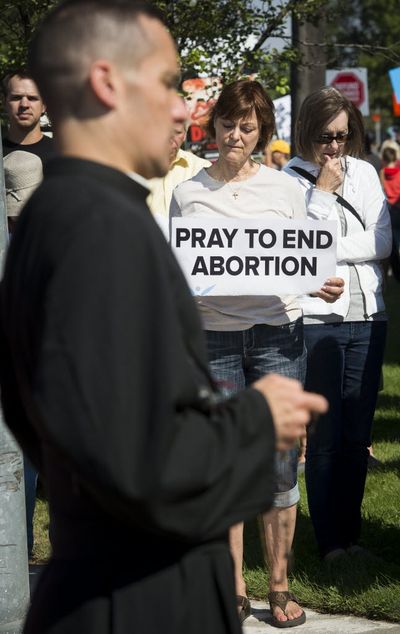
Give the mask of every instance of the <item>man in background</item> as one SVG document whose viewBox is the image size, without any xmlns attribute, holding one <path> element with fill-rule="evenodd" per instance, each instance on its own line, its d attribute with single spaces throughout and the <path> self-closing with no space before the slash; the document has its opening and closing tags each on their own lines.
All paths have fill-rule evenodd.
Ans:
<svg viewBox="0 0 400 634">
<path fill-rule="evenodd" d="M 46 110 L 46 107 L 39 93 L 37 86 L 29 74 L 23 71 L 19 71 L 6 76 L 2 82 L 3 94 L 9 125 L 6 137 L 3 140 L 3 157 L 13 151 L 21 150 L 35 154 L 44 162 L 54 154 L 54 147 L 53 140 L 44 134 L 41 129 L 40 121 Z"/>
<path fill-rule="evenodd" d="M 7 193 L 6 201 L 9 235 L 13 233 L 17 219 L 23 205 L 27 199 L 27 192 L 31 193 L 31 185 L 37 186 L 40 180 L 39 176 L 42 172 L 42 166 L 55 152 L 53 139 L 43 134 L 40 123 L 41 118 L 46 111 L 46 107 L 32 78 L 26 71 L 19 70 L 6 76 L 2 82 L 3 97 L 8 119 L 8 127 L 7 134 L 2 141 L 6 186 L 11 191 Z M 24 472 L 28 551 L 28 559 L 32 557 L 34 541 L 33 524 L 33 519 L 35 507 L 38 472 L 24 455 Z M 29 160 L 28 153 L 38 158 Z"/>
<path fill-rule="evenodd" d="M 169 153 L 170 165 L 167 174 L 162 178 L 156 178 L 149 180 L 150 193 L 146 201 L 154 215 L 158 214 L 168 217 L 169 213 L 169 208 L 174 188 L 180 183 L 193 177 L 203 168 L 211 166 L 210 162 L 190 152 L 182 150 L 181 147 L 185 140 L 187 131 L 186 122 L 175 124 L 173 132 L 170 139 L 170 155 Z"/>
</svg>

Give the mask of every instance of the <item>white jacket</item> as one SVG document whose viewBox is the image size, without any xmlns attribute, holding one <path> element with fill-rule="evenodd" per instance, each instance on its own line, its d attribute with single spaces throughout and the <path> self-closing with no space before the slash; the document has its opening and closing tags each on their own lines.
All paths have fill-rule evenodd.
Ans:
<svg viewBox="0 0 400 634">
<path fill-rule="evenodd" d="M 342 297 L 333 304 L 327 303 L 320 299 L 308 296 L 299 298 L 305 315 L 326 315 L 332 313 L 344 316 L 348 313 L 350 299 L 349 286 L 349 263 L 354 264 L 365 300 L 367 317 L 384 309 L 382 290 L 383 273 L 381 261 L 390 255 L 392 243 L 391 224 L 386 199 L 374 167 L 366 161 L 347 156 L 342 196 L 354 207 L 364 222 L 365 230 L 357 219 L 348 211 L 344 209 L 347 226 L 347 234 L 341 238 L 340 220 L 335 195 L 319 190 L 304 177 L 291 170 L 292 166 L 300 167 L 317 177 L 319 170 L 317 166 L 298 157 L 293 158 L 284 169 L 288 174 L 297 178 L 304 192 L 308 217 L 317 220 L 338 220 L 337 258 L 337 275 L 345 280 L 345 289 Z"/>
</svg>

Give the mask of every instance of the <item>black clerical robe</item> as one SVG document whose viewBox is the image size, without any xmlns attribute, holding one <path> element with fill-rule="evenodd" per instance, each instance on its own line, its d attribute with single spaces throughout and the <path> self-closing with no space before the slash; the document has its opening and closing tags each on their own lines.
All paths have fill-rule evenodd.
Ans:
<svg viewBox="0 0 400 634">
<path fill-rule="evenodd" d="M 10 246 L 1 291 L 1 373 L 2 401 L 6 421 L 30 459 L 42 473 L 49 495 L 53 556 L 38 585 L 24 631 L 30 634 L 102 634 L 111 633 L 216 634 L 239 631 L 227 534 L 229 526 L 267 509 L 272 501 L 274 434 L 269 408 L 260 393 L 252 388 L 221 404 L 208 372 L 202 331 L 193 301 L 175 259 L 146 206 L 146 190 L 127 175 L 103 165 L 71 158 L 61 158 L 48 162 L 43 183 L 22 212 Z"/>
</svg>

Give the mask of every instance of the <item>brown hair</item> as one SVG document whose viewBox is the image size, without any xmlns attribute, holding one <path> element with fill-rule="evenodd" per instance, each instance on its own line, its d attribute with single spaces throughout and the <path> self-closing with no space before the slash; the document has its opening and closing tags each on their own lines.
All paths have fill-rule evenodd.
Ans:
<svg viewBox="0 0 400 634">
<path fill-rule="evenodd" d="M 395 149 L 391 147 L 387 147 L 383 150 L 382 157 L 382 161 L 386 164 L 392 163 L 397 161 L 397 154 Z"/>
<path fill-rule="evenodd" d="M 7 98 L 8 94 L 8 89 L 10 80 L 14 77 L 18 77 L 22 79 L 28 79 L 34 81 L 34 80 L 30 73 L 28 73 L 26 69 L 17 69 L 5 75 L 1 82 L 1 87 L 4 98 Z"/>
<path fill-rule="evenodd" d="M 206 131 L 211 138 L 215 138 L 215 120 L 218 118 L 224 118 L 235 121 L 241 118 L 249 116 L 254 109 L 260 129 L 259 139 L 255 149 L 259 150 L 263 149 L 270 140 L 275 128 L 274 106 L 272 101 L 261 84 L 257 81 L 246 79 L 241 79 L 226 85 L 223 89 L 218 99 L 210 111 L 208 121 L 206 127 Z"/>
<path fill-rule="evenodd" d="M 325 87 L 312 93 L 303 101 L 296 124 L 296 150 L 306 161 L 317 162 L 316 144 L 315 140 L 325 132 L 328 124 L 343 111 L 347 113 L 349 137 L 344 146 L 344 154 L 359 158 L 362 154 L 364 143 L 364 126 L 361 114 L 351 101 L 333 87 Z"/>
</svg>

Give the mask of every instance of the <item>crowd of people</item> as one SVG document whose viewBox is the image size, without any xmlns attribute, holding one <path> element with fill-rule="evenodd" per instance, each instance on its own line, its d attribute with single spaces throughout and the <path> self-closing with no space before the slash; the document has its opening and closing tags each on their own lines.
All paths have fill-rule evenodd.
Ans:
<svg viewBox="0 0 400 634">
<path fill-rule="evenodd" d="M 238 633 L 251 608 L 243 573 L 243 522 L 260 514 L 270 574 L 267 594 L 274 626 L 282 628 L 304 624 L 307 615 L 289 588 L 288 565 L 296 524 L 298 455 L 303 452 L 309 510 L 319 553 L 324 562 L 361 553 L 361 514 L 373 419 L 380 382 L 387 322 L 383 297 L 383 263 L 392 250 L 392 225 L 398 245 L 400 203 L 399 158 L 393 147 L 383 148 L 380 172 L 363 159 L 365 134 L 360 111 L 334 87 L 321 88 L 304 99 L 296 126 L 296 156 L 290 160 L 290 146 L 283 140 L 270 141 L 275 131 L 274 104 L 258 80 L 242 79 L 226 85 L 208 114 L 208 134 L 216 140 L 219 155 L 213 165 L 181 149 L 186 135 L 186 109 L 176 90 L 177 52 L 157 10 L 132 0 L 66 0 L 49 13 L 30 45 L 29 72 L 16 71 L 3 82 L 10 127 L 3 146 L 10 242 L 0 296 L 1 396 L 5 419 L 25 453 L 29 555 L 33 545 L 32 522 L 37 472 L 43 478 L 49 501 L 52 557 L 38 584 L 24 629 L 25 633 L 126 633 L 134 619 L 137 632 Z M 153 216 L 172 222 L 174 218 L 259 219 L 263 227 L 275 219 L 335 221 L 338 231 L 335 274 L 308 296 L 271 295 L 233 295 L 192 297 L 176 261 Z M 40 132 L 40 117 L 48 107 L 55 143 Z M 265 147 L 269 147 L 264 165 L 252 157 Z"/>
</svg>

